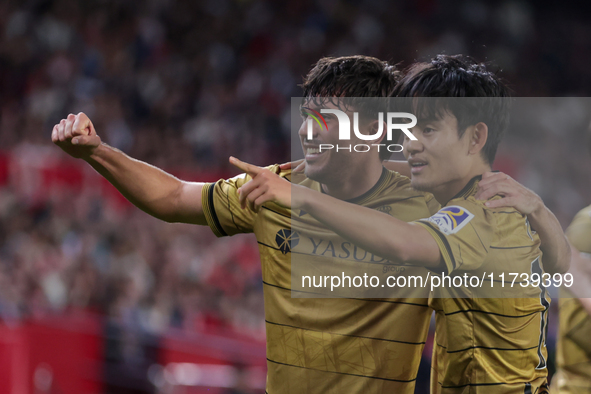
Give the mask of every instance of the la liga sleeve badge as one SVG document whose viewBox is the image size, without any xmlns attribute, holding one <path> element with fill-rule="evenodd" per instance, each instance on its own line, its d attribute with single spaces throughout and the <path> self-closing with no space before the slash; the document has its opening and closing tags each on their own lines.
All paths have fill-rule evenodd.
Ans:
<svg viewBox="0 0 591 394">
<path fill-rule="evenodd" d="M 422 220 L 435 224 L 443 234 L 448 235 L 456 233 L 460 230 L 474 218 L 474 215 L 465 208 L 458 206 L 448 206 L 441 209 L 432 216 Z"/>
</svg>

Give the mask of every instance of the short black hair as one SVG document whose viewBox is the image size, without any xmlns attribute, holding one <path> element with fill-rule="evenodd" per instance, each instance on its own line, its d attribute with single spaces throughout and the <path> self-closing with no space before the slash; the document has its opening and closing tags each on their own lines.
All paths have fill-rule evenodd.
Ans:
<svg viewBox="0 0 591 394">
<path fill-rule="evenodd" d="M 396 87 L 402 76 L 401 72 L 395 66 L 374 57 L 359 55 L 354 56 L 334 57 L 326 57 L 319 60 L 305 77 L 302 85 L 304 101 L 310 100 L 317 103 L 322 97 L 337 98 L 342 102 L 342 98 L 353 98 L 345 101 L 345 106 L 351 105 L 363 116 L 368 116 L 369 110 L 376 112 L 387 112 L 387 98 L 392 96 Z M 380 159 L 385 160 L 392 155 L 386 149 L 380 149 Z M 367 98 L 383 98 L 379 100 L 367 100 Z M 365 100 L 355 100 L 354 98 L 365 98 Z"/>
<path fill-rule="evenodd" d="M 445 110 L 457 117 L 459 138 L 461 138 L 468 126 L 483 122 L 488 126 L 488 137 L 482 152 L 483 157 L 487 163 L 492 165 L 499 144 L 508 126 L 509 120 L 509 103 L 510 92 L 505 83 L 494 73 L 488 70 L 484 63 L 479 63 L 470 57 L 462 55 L 439 55 L 427 63 L 416 63 L 409 68 L 405 76 L 401 79 L 394 92 L 396 97 L 464 98 L 481 97 L 485 99 L 471 100 L 430 100 L 418 101 L 413 104 L 414 110 L 420 117 L 432 117 L 439 118 Z"/>
<path fill-rule="evenodd" d="M 319 60 L 305 77 L 302 85 L 304 97 L 390 97 L 402 75 L 395 66 L 373 57 L 357 55 L 356 56 L 332 57 L 326 57 Z"/>
</svg>

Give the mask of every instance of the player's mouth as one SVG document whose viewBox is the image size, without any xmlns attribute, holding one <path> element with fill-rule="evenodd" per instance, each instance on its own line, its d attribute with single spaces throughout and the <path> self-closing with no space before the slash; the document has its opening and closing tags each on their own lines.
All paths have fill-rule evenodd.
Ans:
<svg viewBox="0 0 591 394">
<path fill-rule="evenodd" d="M 327 150 L 325 149 L 320 150 L 320 145 L 316 145 L 306 144 L 304 147 L 306 161 L 313 161 L 317 159 L 321 156 L 325 154 Z"/>
<path fill-rule="evenodd" d="M 408 162 L 410 166 L 411 172 L 413 175 L 420 174 L 422 171 L 428 164 L 426 161 L 414 159 L 409 159 Z"/>
</svg>

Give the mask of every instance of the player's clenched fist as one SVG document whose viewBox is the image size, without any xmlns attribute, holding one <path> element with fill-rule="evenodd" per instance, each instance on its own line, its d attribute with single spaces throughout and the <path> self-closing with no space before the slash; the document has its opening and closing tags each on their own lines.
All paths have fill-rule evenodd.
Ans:
<svg viewBox="0 0 591 394">
<path fill-rule="evenodd" d="M 68 154 L 76 158 L 88 158 L 101 143 L 101 139 L 96 133 L 94 126 L 86 114 L 81 112 L 77 115 L 69 114 L 67 118 L 62 120 L 54 126 L 52 133 L 52 142 L 57 145 Z"/>
</svg>

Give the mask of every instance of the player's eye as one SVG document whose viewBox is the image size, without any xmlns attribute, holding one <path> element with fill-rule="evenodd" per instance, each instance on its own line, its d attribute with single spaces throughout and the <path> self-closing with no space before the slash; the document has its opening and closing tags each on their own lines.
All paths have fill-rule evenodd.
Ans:
<svg viewBox="0 0 591 394">
<path fill-rule="evenodd" d="M 430 127 L 426 127 L 423 129 L 423 133 L 426 134 L 430 133 L 435 131 L 436 130 Z"/>
</svg>

